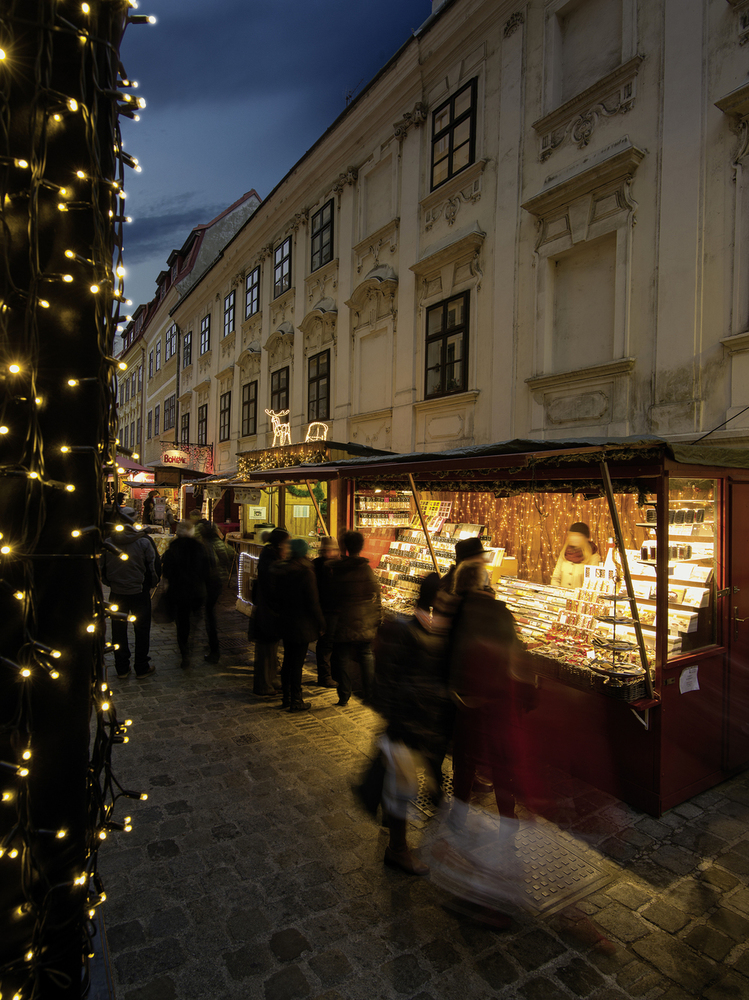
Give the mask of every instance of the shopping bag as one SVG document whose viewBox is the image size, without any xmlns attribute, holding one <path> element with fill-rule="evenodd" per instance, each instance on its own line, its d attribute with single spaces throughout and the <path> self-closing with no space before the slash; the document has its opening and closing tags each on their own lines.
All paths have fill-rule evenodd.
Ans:
<svg viewBox="0 0 749 1000">
<path fill-rule="evenodd" d="M 162 578 L 157 585 L 151 597 L 151 612 L 152 622 L 159 624 L 170 624 L 174 619 L 169 607 L 167 598 L 168 582 L 166 579 Z"/>
</svg>

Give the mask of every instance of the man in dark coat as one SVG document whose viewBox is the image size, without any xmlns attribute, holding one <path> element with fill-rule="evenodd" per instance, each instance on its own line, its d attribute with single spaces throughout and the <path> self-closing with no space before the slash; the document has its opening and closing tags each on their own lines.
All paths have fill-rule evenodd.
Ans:
<svg viewBox="0 0 749 1000">
<path fill-rule="evenodd" d="M 113 541 L 129 558 L 124 561 L 106 548 L 102 554 L 102 579 L 111 589 L 109 600 L 118 607 L 120 613 L 135 616 L 134 631 L 135 639 L 134 667 L 136 676 L 143 677 L 155 671 L 149 660 L 151 616 L 150 587 L 155 586 L 161 574 L 161 566 L 158 554 L 147 533 L 137 530 L 127 523 L 122 531 L 112 533 Z M 119 676 L 124 677 L 130 673 L 130 652 L 127 635 L 127 620 L 112 618 L 112 639 L 114 646 L 115 668 Z"/>
<path fill-rule="evenodd" d="M 364 700 L 368 701 L 372 698 L 374 679 L 374 658 L 371 645 L 381 619 L 380 586 L 366 558 L 360 555 L 365 539 L 360 532 L 346 531 L 341 539 L 341 547 L 345 555 L 331 568 L 333 583 L 333 600 L 338 616 L 331 659 L 333 678 L 337 683 L 339 706 L 345 706 L 350 699 L 352 688 L 349 667 L 351 659 L 359 660 Z"/>
<path fill-rule="evenodd" d="M 176 623 L 178 644 L 181 654 L 181 666 L 186 667 L 190 666 L 190 652 L 189 641 L 191 617 L 198 614 L 205 603 L 210 583 L 210 566 L 204 545 L 196 536 L 192 521 L 181 521 L 177 526 L 175 538 L 163 556 L 163 574 L 169 583 L 166 598 L 167 606 Z"/>
<path fill-rule="evenodd" d="M 337 623 L 337 614 L 334 603 L 332 569 L 340 555 L 338 544 L 332 536 L 324 536 L 321 543 L 319 556 L 312 561 L 317 584 L 320 603 L 326 622 L 325 633 L 318 638 L 316 645 L 317 683 L 320 687 L 332 688 L 337 686 L 331 675 L 331 658 L 333 646 L 333 639 Z"/>
<path fill-rule="evenodd" d="M 285 557 L 290 533 L 280 528 L 275 528 L 270 533 L 267 544 L 263 547 L 258 558 L 257 577 L 253 588 L 255 655 L 253 692 L 257 695 L 265 696 L 275 694 L 278 689 L 278 668 L 277 664 L 278 644 L 281 637 L 281 621 L 276 601 L 276 596 L 271 586 L 270 569 L 273 563 Z"/>
<path fill-rule="evenodd" d="M 282 689 L 282 708 L 287 708 L 292 712 L 308 710 L 312 705 L 302 700 L 302 670 L 308 647 L 325 629 L 325 619 L 320 606 L 314 572 L 307 556 L 308 546 L 304 539 L 296 538 L 290 542 L 290 559 L 273 561 L 269 571 L 272 591 L 280 614 L 284 653 L 281 671 Z"/>
</svg>

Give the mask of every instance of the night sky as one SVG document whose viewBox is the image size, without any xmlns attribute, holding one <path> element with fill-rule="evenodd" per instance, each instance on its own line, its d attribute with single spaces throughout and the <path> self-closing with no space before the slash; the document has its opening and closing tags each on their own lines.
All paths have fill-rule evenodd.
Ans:
<svg viewBox="0 0 749 1000">
<path fill-rule="evenodd" d="M 138 13 L 156 15 L 156 25 L 128 25 L 120 52 L 127 75 L 139 83 L 137 94 L 148 101 L 138 123 L 122 118 L 125 148 L 142 163 L 142 174 L 126 174 L 127 212 L 136 220 L 125 228 L 126 292 L 134 307 L 155 295 L 155 280 L 172 249 L 180 247 L 194 226 L 208 222 L 253 187 L 263 199 L 345 107 L 347 92 L 360 90 L 432 12 L 430 0 L 139 0 Z"/>
</svg>

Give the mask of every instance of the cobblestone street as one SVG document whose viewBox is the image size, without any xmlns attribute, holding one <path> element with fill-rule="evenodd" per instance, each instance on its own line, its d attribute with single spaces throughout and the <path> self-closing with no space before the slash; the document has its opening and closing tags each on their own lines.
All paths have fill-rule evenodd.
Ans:
<svg viewBox="0 0 749 1000">
<path fill-rule="evenodd" d="M 247 998 L 333 1000 L 461 1000 L 488 997 L 529 1000 L 646 998 L 724 1000 L 749 997 L 749 775 L 745 774 L 674 809 L 657 821 L 575 780 L 557 776 L 557 790 L 575 802 L 575 849 L 593 875 L 587 893 L 561 898 L 555 906 L 526 911 L 502 932 L 450 909 L 448 895 L 429 878 L 412 878 L 382 865 L 387 834 L 358 807 L 349 788 L 366 767 L 381 720 L 354 698 L 346 709 L 335 708 L 336 691 L 315 687 L 312 669 L 305 670 L 305 696 L 314 704 L 311 713 L 280 713 L 277 701 L 254 698 L 244 620 L 228 591 L 218 620 L 223 652 L 218 666 L 203 663 L 204 632 L 197 632 L 192 667 L 181 669 L 173 626 L 152 626 L 152 660 L 158 672 L 144 680 L 111 678 L 119 718 L 133 718 L 129 745 L 115 749 L 114 772 L 123 786 L 148 792 L 148 802 L 132 803 L 133 832 L 112 837 L 102 849 L 100 866 L 108 899 L 102 910 L 117 1000 L 243 1000 Z M 415 840 L 430 828 L 427 812 L 418 813 Z"/>
</svg>

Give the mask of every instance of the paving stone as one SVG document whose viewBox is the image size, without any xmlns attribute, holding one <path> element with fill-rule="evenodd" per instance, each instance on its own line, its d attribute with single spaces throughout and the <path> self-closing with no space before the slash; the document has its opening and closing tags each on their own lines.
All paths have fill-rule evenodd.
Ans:
<svg viewBox="0 0 749 1000">
<path fill-rule="evenodd" d="M 184 908 L 180 906 L 174 906 L 167 909 L 157 911 L 152 917 L 149 923 L 149 932 L 152 937 L 178 936 L 190 926 L 190 920 Z"/>
<path fill-rule="evenodd" d="M 709 923 L 714 927 L 738 941 L 746 941 L 749 937 L 749 919 L 735 912 L 727 907 L 722 906 L 708 918 Z"/>
<path fill-rule="evenodd" d="M 670 933 L 675 933 L 687 924 L 690 918 L 681 910 L 662 901 L 657 901 L 642 912 L 642 916 Z"/>
<path fill-rule="evenodd" d="M 730 971 L 729 973 L 711 986 L 701 995 L 706 1000 L 747 1000 L 749 997 L 749 981 L 738 975 Z"/>
<path fill-rule="evenodd" d="M 543 930 L 539 928 L 510 941 L 506 947 L 507 952 L 515 958 L 526 971 L 533 971 L 564 954 L 565 948 L 557 940 Z M 505 982 L 515 981 L 511 979 Z"/>
<path fill-rule="evenodd" d="M 739 880 L 731 874 L 716 866 L 712 866 L 702 871 L 700 875 L 701 879 L 718 889 L 725 891 L 730 890 L 739 884 Z"/>
<path fill-rule="evenodd" d="M 613 903 L 599 912 L 596 916 L 596 921 L 607 933 L 624 942 L 632 942 L 644 936 L 649 932 L 649 928 L 639 916 L 624 906 L 618 903 Z"/>
<path fill-rule="evenodd" d="M 308 965 L 318 977 L 324 987 L 335 985 L 345 980 L 353 971 L 346 956 L 340 950 L 331 950 L 315 956 L 308 961 Z"/>
<path fill-rule="evenodd" d="M 296 966 L 291 966 L 276 973 L 264 982 L 265 1000 L 297 1000 L 311 995 L 311 987 L 301 970 Z"/>
<path fill-rule="evenodd" d="M 497 991 L 514 982 L 518 979 L 518 974 L 510 962 L 499 951 L 492 954 L 474 963 L 476 970 L 492 989 Z"/>
<path fill-rule="evenodd" d="M 411 993 L 429 979 L 429 974 L 419 963 L 413 955 L 403 955 L 381 965 L 380 973 L 382 978 L 394 988 L 398 993 L 407 994 Z"/>
<path fill-rule="evenodd" d="M 675 831 L 672 838 L 672 843 L 696 854 L 701 858 L 712 857 L 718 854 L 726 848 L 726 842 L 710 833 L 691 826 L 688 826 L 680 830 Z"/>
<path fill-rule="evenodd" d="M 720 893 L 711 886 L 698 882 L 693 879 L 688 879 L 681 883 L 664 894 L 663 899 L 670 904 L 696 916 L 700 916 L 713 907 L 720 897 Z"/>
<path fill-rule="evenodd" d="M 442 939 L 437 939 L 422 947 L 420 953 L 425 961 L 433 967 L 436 971 L 441 973 L 457 965 L 462 961 L 462 957 L 459 953 L 449 942 Z"/>
<path fill-rule="evenodd" d="M 275 964 L 269 950 L 266 945 L 250 944 L 232 952 L 224 952 L 222 956 L 228 973 L 232 980 L 240 981 L 248 977 L 268 972 Z"/>
<path fill-rule="evenodd" d="M 684 937 L 684 941 L 699 952 L 716 961 L 722 961 L 734 945 L 734 941 L 707 925 L 701 924 L 695 927 Z"/>
<path fill-rule="evenodd" d="M 518 989 L 518 993 L 526 1000 L 560 1000 L 560 989 L 558 984 L 546 978 L 537 977 L 527 981 Z"/>
<path fill-rule="evenodd" d="M 226 920 L 227 928 L 233 939 L 240 941 L 249 941 L 267 932 L 270 926 L 267 918 L 262 910 L 257 908 L 248 910 L 241 909 L 233 911 Z"/>
<path fill-rule="evenodd" d="M 277 932 L 270 937 L 270 949 L 279 961 L 287 962 L 295 960 L 305 951 L 310 951 L 311 947 L 306 938 L 295 928 L 290 928 Z"/>
<path fill-rule="evenodd" d="M 635 824 L 636 828 L 641 832 L 648 836 L 657 840 L 663 839 L 669 836 L 671 832 L 669 826 L 650 817 L 646 817 Z"/>
<path fill-rule="evenodd" d="M 654 863 L 678 874 L 684 875 L 694 871 L 699 860 L 690 852 L 680 847 L 672 845 L 666 845 L 652 852 L 651 859 Z"/>
<path fill-rule="evenodd" d="M 176 1000 L 177 996 L 176 988 L 174 981 L 169 977 L 161 976 L 143 986 L 127 991 L 125 995 L 125 1000 Z"/>
<path fill-rule="evenodd" d="M 633 948 L 639 955 L 658 969 L 661 973 L 687 989 L 703 989 L 714 977 L 714 969 L 712 965 L 682 942 L 667 935 L 658 932 L 634 943 Z"/>
<path fill-rule="evenodd" d="M 587 997 L 595 990 L 603 985 L 604 981 L 599 972 L 580 958 L 575 958 L 566 965 L 558 966 L 555 970 L 556 977 L 577 997 Z"/>
<path fill-rule="evenodd" d="M 666 991 L 658 1000 L 693 1000 L 696 994 L 692 992 L 688 992 L 679 986 L 674 985 L 669 988 Z"/>
<path fill-rule="evenodd" d="M 154 946 L 140 948 L 119 954 L 115 960 L 116 967 L 121 980 L 126 983 L 133 983 L 137 978 L 144 979 L 150 979 L 162 972 L 182 967 L 187 957 L 181 943 L 174 939 L 167 939 Z"/>
<path fill-rule="evenodd" d="M 142 925 L 137 921 L 128 921 L 128 922 L 108 927 L 106 933 L 109 946 L 114 952 L 127 950 L 146 943 L 146 939 Z"/>
<path fill-rule="evenodd" d="M 652 900 L 652 893 L 639 886 L 634 885 L 626 882 L 622 882 L 615 885 L 607 890 L 607 895 L 631 909 L 638 909 Z"/>
<path fill-rule="evenodd" d="M 749 858 L 743 853 L 734 849 L 720 855 L 717 860 L 719 864 L 733 873 L 741 877 L 746 881 L 745 877 L 749 875 Z"/>
</svg>

